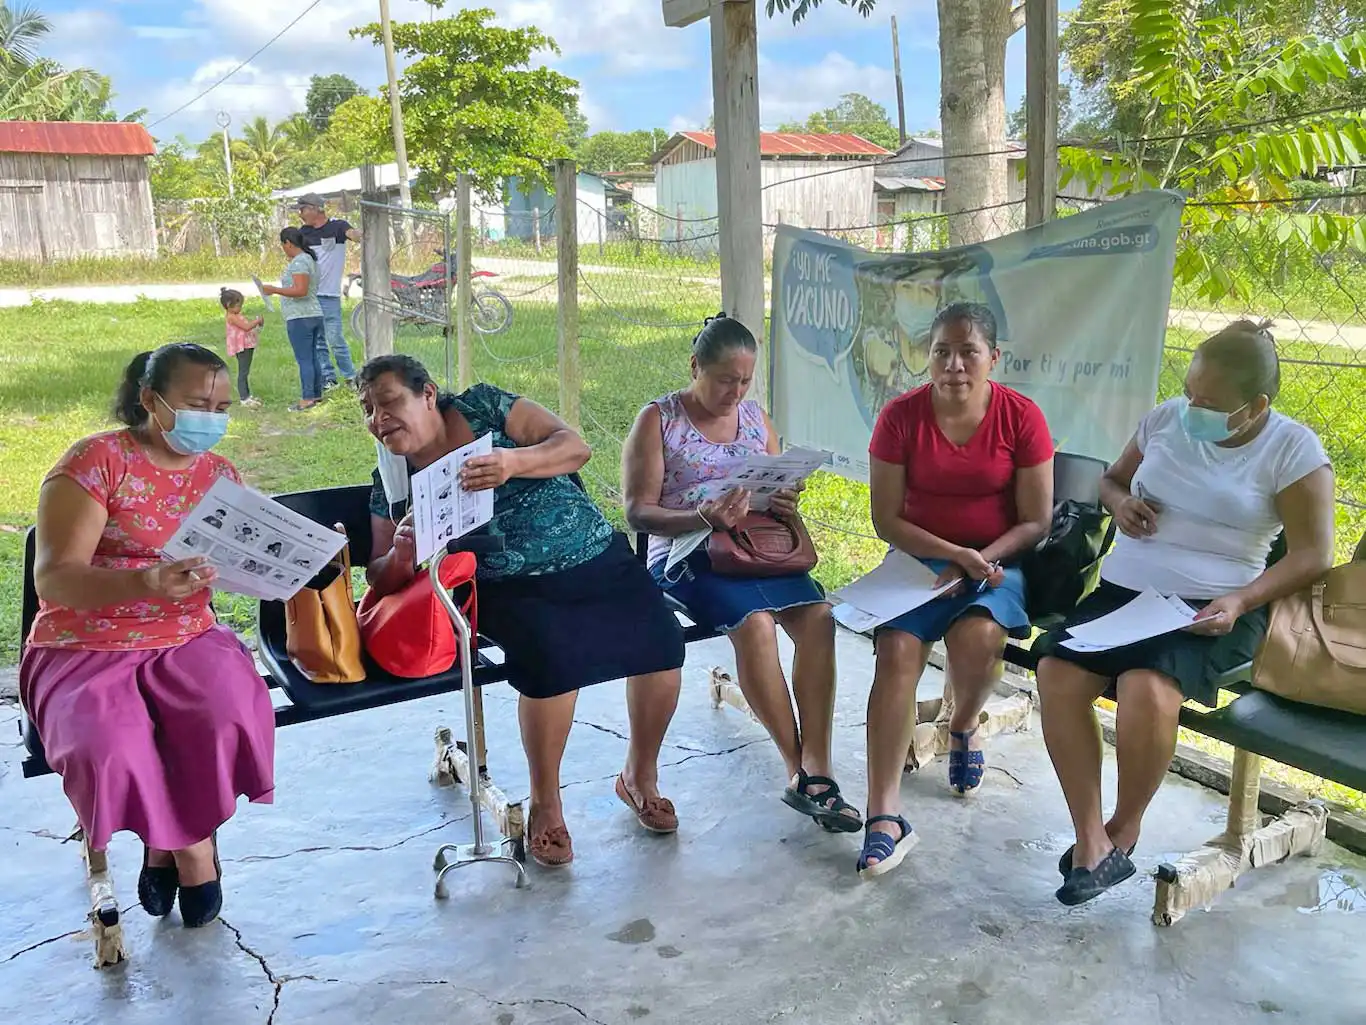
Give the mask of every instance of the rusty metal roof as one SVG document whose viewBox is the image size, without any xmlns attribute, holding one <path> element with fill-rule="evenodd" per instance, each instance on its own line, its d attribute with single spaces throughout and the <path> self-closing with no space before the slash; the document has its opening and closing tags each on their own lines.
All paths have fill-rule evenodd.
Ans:
<svg viewBox="0 0 1366 1025">
<path fill-rule="evenodd" d="M 762 157 L 857 157 L 866 158 L 887 156 L 890 152 L 855 134 L 819 134 L 772 132 L 760 132 L 760 149 Z M 690 140 L 708 149 L 716 150 L 715 133 L 689 131 L 674 137 Z M 672 145 L 666 145 L 665 150 L 672 149 Z"/>
<path fill-rule="evenodd" d="M 112 156 L 150 156 L 156 153 L 155 143 L 145 127 L 138 123 L 108 122 L 66 122 L 0 121 L 0 152 L 34 154 Z"/>
</svg>

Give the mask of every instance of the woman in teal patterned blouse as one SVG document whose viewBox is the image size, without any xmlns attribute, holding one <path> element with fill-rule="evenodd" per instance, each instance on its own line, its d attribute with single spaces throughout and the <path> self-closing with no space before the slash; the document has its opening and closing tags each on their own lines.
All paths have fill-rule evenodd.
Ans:
<svg viewBox="0 0 1366 1025">
<path fill-rule="evenodd" d="M 358 386 L 369 430 L 389 454 L 403 457 L 410 475 L 485 434 L 492 434 L 493 454 L 467 460 L 461 472 L 463 488 L 494 491 L 494 516 L 486 531 L 504 538 L 505 552 L 481 558 L 477 577 L 480 632 L 504 649 L 512 685 L 520 694 L 519 718 L 532 781 L 528 847 L 536 861 L 547 866 L 567 864 L 574 855 L 560 801 L 559 765 L 571 727 L 578 688 L 626 677 L 631 733 L 626 765 L 616 782 L 616 793 L 650 832 L 673 833 L 678 824 L 673 805 L 657 791 L 658 755 L 678 699 L 684 650 L 681 630 L 644 567 L 570 475 L 586 464 L 591 453 L 583 439 L 558 417 L 537 404 L 482 383 L 458 395 L 439 392 L 426 369 L 414 358 L 395 354 L 370 360 L 358 373 Z M 415 536 L 406 503 L 392 504 L 377 468 L 371 500 L 373 543 L 368 575 L 371 587 L 382 595 L 398 590 L 415 576 Z"/>
</svg>

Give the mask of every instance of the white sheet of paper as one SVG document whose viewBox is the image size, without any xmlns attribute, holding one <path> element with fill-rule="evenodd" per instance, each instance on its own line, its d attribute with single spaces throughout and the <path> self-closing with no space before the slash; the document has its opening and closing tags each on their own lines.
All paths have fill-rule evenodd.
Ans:
<svg viewBox="0 0 1366 1025">
<path fill-rule="evenodd" d="M 664 571 L 666 575 L 680 562 L 685 559 L 702 544 L 708 539 L 712 532 L 711 527 L 703 527 L 690 533 L 676 537 L 672 540 Z"/>
<path fill-rule="evenodd" d="M 865 612 L 848 604 L 839 604 L 833 611 L 832 615 L 836 621 L 851 631 L 858 633 L 865 633 L 887 621 L 872 613 Z"/>
<path fill-rule="evenodd" d="M 863 614 L 858 616 L 850 612 L 841 620 L 839 607 L 835 612 L 837 620 L 847 625 L 852 621 L 861 625 L 855 628 L 861 632 L 879 625 L 929 602 L 943 594 L 953 583 L 936 588 L 937 575 L 918 560 L 897 549 L 891 549 L 880 565 L 863 577 L 835 592 L 834 597 Z"/>
<path fill-rule="evenodd" d="M 1063 646 L 1078 652 L 1100 652 L 1122 647 L 1189 627 L 1197 615 L 1196 611 L 1178 597 L 1165 597 L 1155 590 L 1147 589 L 1120 608 L 1098 619 L 1069 629 L 1069 637 L 1061 642 Z"/>
<path fill-rule="evenodd" d="M 493 451 L 492 434 L 485 435 L 414 474 L 411 479 L 411 493 L 418 565 L 425 563 L 451 540 L 465 535 L 490 521 L 493 515 L 493 491 L 468 492 L 459 485 L 459 474 L 466 460 L 476 456 L 489 455 Z"/>
<path fill-rule="evenodd" d="M 164 556 L 174 561 L 198 555 L 207 556 L 219 575 L 214 588 L 263 599 L 284 600 L 292 597 L 346 544 L 346 536 L 288 509 L 261 493 L 225 478 L 219 478 L 190 513 L 161 551 Z"/>
<path fill-rule="evenodd" d="M 262 281 L 257 276 L 253 275 L 252 278 L 253 282 L 257 288 L 268 312 L 272 313 L 276 312 L 276 306 L 272 297 L 265 293 Z"/>
<path fill-rule="evenodd" d="M 819 468 L 830 461 L 830 454 L 815 450 L 795 448 L 778 455 L 752 454 L 737 462 L 722 481 L 711 483 L 709 490 L 716 498 L 732 490 L 743 488 L 751 493 L 750 508 L 756 512 L 767 509 L 773 494 L 797 487 Z"/>
</svg>

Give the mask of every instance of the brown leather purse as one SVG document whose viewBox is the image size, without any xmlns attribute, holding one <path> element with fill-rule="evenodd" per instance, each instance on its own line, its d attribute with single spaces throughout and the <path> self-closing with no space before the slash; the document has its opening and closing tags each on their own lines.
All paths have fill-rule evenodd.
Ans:
<svg viewBox="0 0 1366 1025">
<path fill-rule="evenodd" d="M 750 577 L 771 577 L 811 572 L 818 560 L 813 543 L 799 516 L 784 519 L 760 512 L 747 514 L 731 531 L 713 531 L 708 540 L 708 552 L 713 572 L 723 576 Z"/>
<path fill-rule="evenodd" d="M 362 645 L 352 588 L 349 546 L 344 546 L 331 565 L 339 570 L 335 578 L 320 589 L 306 587 L 286 602 L 286 647 L 289 657 L 299 671 L 313 683 L 326 684 L 354 683 L 364 681 L 366 674 L 362 659 Z M 344 533 L 344 526 L 338 523 L 336 530 Z"/>
<path fill-rule="evenodd" d="M 1352 562 L 1332 568 L 1326 576 L 1308 589 L 1272 602 L 1267 633 L 1253 665 L 1253 686 L 1294 701 L 1366 715 L 1366 542 L 1362 542 Z"/>
</svg>

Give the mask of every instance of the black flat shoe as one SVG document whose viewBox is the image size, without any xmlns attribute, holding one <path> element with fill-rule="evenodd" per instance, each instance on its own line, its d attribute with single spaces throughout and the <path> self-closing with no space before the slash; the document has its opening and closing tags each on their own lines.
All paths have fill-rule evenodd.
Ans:
<svg viewBox="0 0 1366 1025">
<path fill-rule="evenodd" d="M 144 856 L 142 868 L 138 878 L 137 890 L 140 903 L 145 912 L 153 917 L 160 918 L 169 914 L 175 906 L 179 883 L 178 870 L 174 865 L 155 867 L 149 865 L 150 850 L 144 845 Z"/>
<path fill-rule="evenodd" d="M 215 836 L 214 841 L 214 862 L 217 875 L 217 880 L 195 886 L 182 886 L 179 891 L 179 904 L 183 925 L 187 928 L 200 928 L 212 922 L 218 917 L 222 907 L 221 867 Z"/>
<path fill-rule="evenodd" d="M 1060 858 L 1058 864 L 1058 872 L 1065 879 L 1072 869 L 1072 862 L 1075 844 L 1066 850 Z M 1136 843 L 1125 852 L 1131 858 L 1136 848 Z"/>
<path fill-rule="evenodd" d="M 1060 903 L 1069 906 L 1075 906 L 1093 899 L 1110 888 L 1132 877 L 1136 870 L 1130 858 L 1117 848 L 1113 848 L 1094 870 L 1074 867 L 1068 874 L 1065 881 L 1055 894 Z"/>
</svg>

